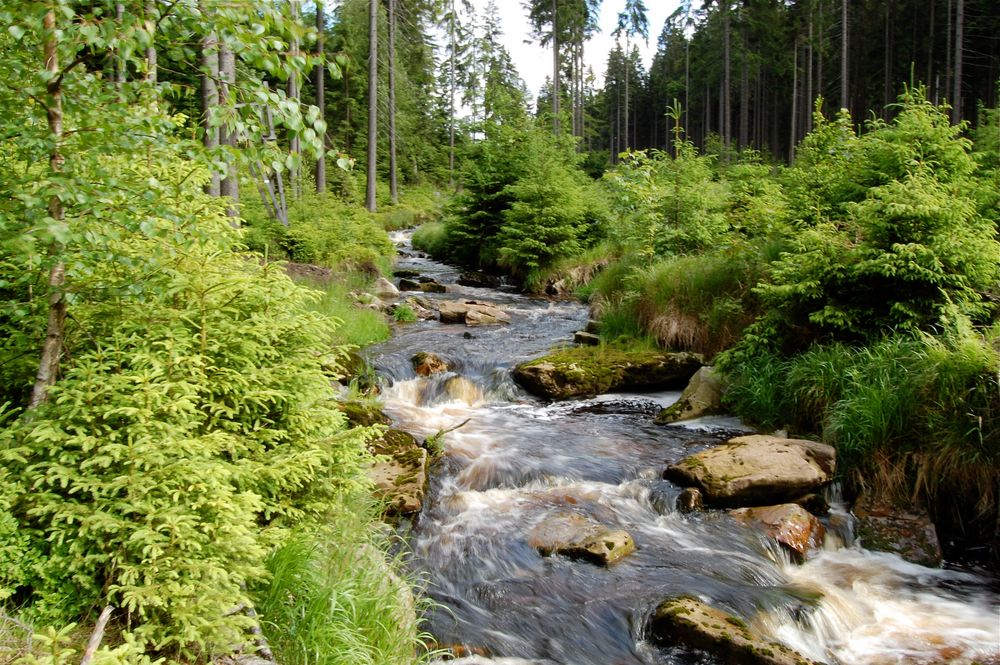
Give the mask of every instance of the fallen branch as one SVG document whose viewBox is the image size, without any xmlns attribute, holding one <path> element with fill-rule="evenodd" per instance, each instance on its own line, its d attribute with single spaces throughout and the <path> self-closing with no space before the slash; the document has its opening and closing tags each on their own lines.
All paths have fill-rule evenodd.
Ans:
<svg viewBox="0 0 1000 665">
<path fill-rule="evenodd" d="M 106 626 L 112 614 L 112 607 L 109 605 L 103 609 L 88 642 L 84 653 L 80 665 L 89 665 L 103 638 Z"/>
</svg>

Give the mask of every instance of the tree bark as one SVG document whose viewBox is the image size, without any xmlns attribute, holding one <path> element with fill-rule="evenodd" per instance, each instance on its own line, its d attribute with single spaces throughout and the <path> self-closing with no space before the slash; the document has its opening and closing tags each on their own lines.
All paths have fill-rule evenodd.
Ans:
<svg viewBox="0 0 1000 665">
<path fill-rule="evenodd" d="M 150 83 L 155 84 L 157 81 L 157 53 L 153 39 L 155 35 L 155 27 L 157 18 L 156 5 L 155 0 L 147 0 L 145 7 L 146 21 L 150 36 L 150 43 L 146 48 L 145 52 L 147 69 L 145 80 Z"/>
<path fill-rule="evenodd" d="M 389 168 L 390 192 L 392 205 L 398 205 L 398 185 L 397 167 L 396 105 L 395 76 L 396 59 L 395 51 L 396 13 L 396 0 L 388 0 L 388 104 L 389 126 Z"/>
<path fill-rule="evenodd" d="M 207 150 L 212 150 L 218 147 L 220 142 L 219 126 L 211 120 L 212 111 L 219 105 L 219 92 L 216 82 L 219 78 L 219 62 L 217 34 L 211 31 L 201 39 L 201 89 L 203 144 Z M 213 170 L 206 191 L 209 195 L 220 196 L 220 175 Z M 205 12 L 205 3 L 201 2 L 201 7 L 203 15 Z"/>
<path fill-rule="evenodd" d="M 52 251 L 56 258 L 50 270 L 48 282 L 49 292 L 49 305 L 47 321 L 46 337 L 42 347 L 38 369 L 28 406 L 29 410 L 44 404 L 48 397 L 48 388 L 55 383 L 58 374 L 63 342 L 67 305 L 64 297 L 65 281 L 65 265 L 60 255 L 62 251 L 61 243 L 55 243 Z M 63 135 L 62 80 L 59 74 L 58 43 L 59 35 L 56 25 L 56 14 L 50 9 L 43 18 L 43 28 L 45 33 L 44 52 L 44 68 L 51 75 L 47 87 L 46 109 L 48 125 L 52 138 L 52 147 L 49 157 L 49 168 L 55 179 L 63 171 L 64 157 L 60 151 Z M 48 214 L 57 224 L 65 221 L 65 211 L 59 194 L 53 194 L 48 201 Z"/>
<path fill-rule="evenodd" d="M 325 121 L 326 115 L 325 86 L 325 22 L 324 5 L 322 0 L 316 0 L 316 19 L 317 39 L 316 52 L 319 64 L 316 66 L 315 73 L 316 104 L 319 111 L 319 117 Z M 326 151 L 327 147 L 326 132 L 321 136 L 322 148 L 315 167 L 315 188 L 318 195 L 326 192 Z"/>
<path fill-rule="evenodd" d="M 729 149 L 731 141 L 731 27 L 731 20 L 729 8 L 729 0 L 725 0 L 723 4 L 724 52 L 724 72 L 722 110 L 722 134 L 724 146 Z"/>
<path fill-rule="evenodd" d="M 219 103 L 228 113 L 228 107 L 231 103 L 231 88 L 235 86 L 236 79 L 235 68 L 235 55 L 229 46 L 222 40 L 219 46 L 219 74 L 218 97 Z M 227 215 L 235 219 L 238 214 L 239 192 L 239 184 L 237 167 L 235 161 L 231 161 L 226 174 L 220 184 L 220 194 L 229 198 L 231 202 L 227 209 Z M 224 125 L 219 127 L 219 138 L 220 144 L 235 149 L 237 145 L 237 138 L 234 132 Z M 229 159 L 234 160 L 235 156 L 231 154 Z"/>
<path fill-rule="evenodd" d="M 377 64 L 378 48 L 378 0 L 369 0 L 369 70 L 368 93 L 368 135 L 367 158 L 366 207 L 370 212 L 375 212 L 377 208 L 376 199 L 377 135 L 377 84 L 378 68 Z"/>
<path fill-rule="evenodd" d="M 300 106 L 300 91 L 298 70 L 294 68 L 287 82 L 287 96 L 296 106 Z M 289 174 L 292 193 L 296 199 L 301 198 L 302 193 L 301 174 L 301 167 L 300 163 L 291 169 Z M 292 133 L 289 142 L 289 149 L 292 155 L 301 160 L 301 140 L 297 133 Z M 298 0 L 289 0 L 290 17 L 293 24 L 298 24 L 300 16 Z M 300 43 L 297 36 L 293 36 L 290 43 L 290 55 L 293 60 L 300 55 Z"/>
<path fill-rule="evenodd" d="M 844 109 L 848 108 L 849 99 L 848 82 L 849 36 L 849 23 L 848 0 L 842 0 L 841 5 L 841 70 L 840 107 Z"/>
<path fill-rule="evenodd" d="M 559 116 L 560 112 L 560 83 L 559 50 L 558 25 L 558 0 L 552 0 L 552 38 L 553 60 L 552 97 L 553 127 L 554 134 L 558 135 L 560 128 Z"/>
<path fill-rule="evenodd" d="M 455 120 L 456 110 L 455 106 L 456 82 L 457 77 L 456 70 L 456 51 L 457 47 L 456 24 L 457 18 L 455 2 L 450 0 L 450 9 L 449 38 L 450 43 L 449 56 L 450 63 L 449 68 L 449 185 L 452 190 L 455 186 L 454 172 L 455 168 Z"/>
<path fill-rule="evenodd" d="M 964 0 L 956 0 L 955 34 L 954 45 L 954 70 L 951 120 L 954 125 L 962 120 L 962 79 L 964 36 Z"/>
<path fill-rule="evenodd" d="M 793 162 L 795 155 L 795 147 L 797 140 L 798 99 L 798 53 L 799 51 L 797 35 L 794 44 L 793 67 L 793 81 L 791 105 L 791 115 L 789 145 L 789 163 Z"/>
</svg>

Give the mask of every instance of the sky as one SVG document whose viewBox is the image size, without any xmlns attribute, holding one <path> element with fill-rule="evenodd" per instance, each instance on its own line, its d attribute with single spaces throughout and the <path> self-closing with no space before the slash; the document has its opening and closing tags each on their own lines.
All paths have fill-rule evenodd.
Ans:
<svg viewBox="0 0 1000 665">
<path fill-rule="evenodd" d="M 496 0 L 500 12 L 504 43 L 529 90 L 535 97 L 551 72 L 552 53 L 550 47 L 543 47 L 531 40 L 531 29 L 522 0 Z M 618 13 L 624 8 L 625 0 L 602 0 L 599 17 L 600 31 L 585 44 L 585 64 L 592 69 L 599 82 L 602 82 L 608 54 L 614 47 L 614 38 L 612 34 L 616 25 Z M 677 0 L 646 0 L 649 35 L 648 43 L 644 43 L 640 35 L 637 41 L 646 69 L 650 66 L 656 47 L 657 39 L 667 18 L 679 4 Z M 488 0 L 474 0 L 474 4 L 480 12 L 485 9 Z"/>
</svg>

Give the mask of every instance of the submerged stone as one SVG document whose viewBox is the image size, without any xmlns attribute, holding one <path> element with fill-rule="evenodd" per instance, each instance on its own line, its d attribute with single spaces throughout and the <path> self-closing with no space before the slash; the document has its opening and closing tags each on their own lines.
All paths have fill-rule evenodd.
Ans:
<svg viewBox="0 0 1000 665">
<path fill-rule="evenodd" d="M 786 646 L 753 633 L 744 621 L 728 613 L 710 606 L 694 598 L 683 597 L 667 600 L 658 606 L 651 619 L 650 632 L 660 642 L 673 645 L 678 644 L 705 651 L 721 658 L 728 663 L 737 663 L 741 665 L 815 665 L 800 654 Z"/>
<path fill-rule="evenodd" d="M 805 557 L 809 551 L 821 547 L 825 534 L 825 529 L 818 519 L 799 505 L 793 503 L 774 506 L 747 508 L 731 510 L 729 514 L 742 522 L 759 524 L 766 534 L 791 551 L 801 559 Z"/>
<path fill-rule="evenodd" d="M 635 551 L 635 544 L 630 534 L 622 530 L 613 530 L 576 513 L 562 513 L 548 518 L 536 525 L 529 536 L 529 543 L 544 556 L 559 554 L 572 558 L 584 560 L 601 565 L 611 565 Z"/>
</svg>

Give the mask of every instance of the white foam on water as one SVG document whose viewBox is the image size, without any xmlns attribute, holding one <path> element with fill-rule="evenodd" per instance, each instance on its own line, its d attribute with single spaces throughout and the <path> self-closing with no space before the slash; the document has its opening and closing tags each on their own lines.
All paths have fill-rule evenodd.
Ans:
<svg viewBox="0 0 1000 665">
<path fill-rule="evenodd" d="M 760 623 L 765 630 L 810 658 L 849 665 L 881 665 L 891 663 L 921 664 L 939 663 L 972 664 L 975 660 L 1000 656 L 1000 599 L 982 590 L 963 593 L 950 590 L 946 583 L 975 584 L 976 578 L 969 574 L 927 568 L 906 562 L 896 555 L 848 548 L 835 551 L 822 551 L 801 566 L 787 565 L 784 571 L 793 587 L 821 595 L 816 607 L 803 609 L 797 621 L 788 613 L 774 613 L 760 617 Z"/>
</svg>

